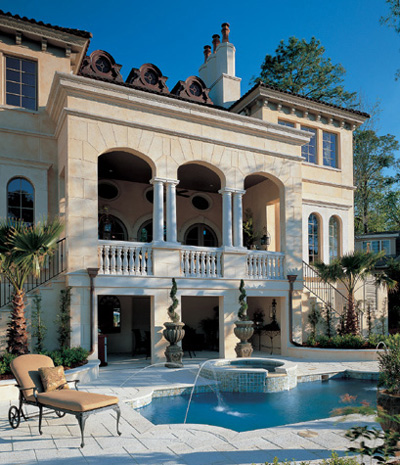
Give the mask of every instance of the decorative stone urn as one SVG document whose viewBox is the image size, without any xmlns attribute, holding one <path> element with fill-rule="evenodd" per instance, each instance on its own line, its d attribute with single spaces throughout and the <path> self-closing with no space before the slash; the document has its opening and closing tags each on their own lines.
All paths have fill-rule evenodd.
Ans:
<svg viewBox="0 0 400 465">
<path fill-rule="evenodd" d="M 383 409 L 384 413 L 392 417 L 400 414 L 400 396 L 387 393 L 385 390 L 377 390 L 377 403 L 378 409 Z M 381 422 L 381 426 L 384 431 L 388 431 L 400 433 L 400 422 L 393 421 L 388 418 Z"/>
<path fill-rule="evenodd" d="M 252 345 L 248 341 L 254 333 L 254 322 L 250 320 L 251 321 L 243 321 L 239 320 L 235 322 L 236 327 L 234 328 L 234 332 L 236 336 L 240 339 L 240 342 L 236 344 L 235 350 L 238 358 L 241 357 L 251 357 L 253 350 Z"/>
<path fill-rule="evenodd" d="M 182 349 L 177 343 L 181 341 L 185 335 L 184 326 L 184 322 L 164 322 L 165 329 L 163 331 L 163 335 L 170 345 L 165 349 L 166 362 L 165 366 L 169 368 L 179 368 L 183 367 L 182 359 L 183 353 Z"/>
</svg>

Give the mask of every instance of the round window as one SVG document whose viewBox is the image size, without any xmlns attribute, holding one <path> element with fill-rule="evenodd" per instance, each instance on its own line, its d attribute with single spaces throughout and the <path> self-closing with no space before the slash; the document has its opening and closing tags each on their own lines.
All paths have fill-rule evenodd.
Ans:
<svg viewBox="0 0 400 465">
<path fill-rule="evenodd" d="M 145 193 L 145 196 L 147 200 L 148 201 L 152 204 L 153 204 L 154 194 L 153 188 L 148 189 Z"/>
<path fill-rule="evenodd" d="M 115 199 L 118 195 L 119 192 L 118 187 L 111 183 L 102 182 L 104 183 L 99 183 L 98 188 L 98 196 L 104 199 L 109 200 Z"/>
<path fill-rule="evenodd" d="M 210 207 L 210 203 L 208 199 L 206 197 L 198 195 L 196 195 L 192 197 L 192 203 L 195 208 L 199 210 L 206 210 Z"/>
</svg>

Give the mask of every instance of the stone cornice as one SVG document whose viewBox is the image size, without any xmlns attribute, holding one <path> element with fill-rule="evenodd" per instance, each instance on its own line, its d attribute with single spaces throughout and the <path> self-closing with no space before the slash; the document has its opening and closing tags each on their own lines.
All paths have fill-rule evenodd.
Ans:
<svg viewBox="0 0 400 465">
<path fill-rule="evenodd" d="M 45 162 L 37 161 L 26 159 L 21 159 L 19 158 L 18 160 L 5 157 L 0 157 L 0 162 L 4 165 L 19 166 L 19 168 L 22 164 L 24 166 L 42 169 L 48 169 L 54 164 L 50 162 Z"/>
<path fill-rule="evenodd" d="M 310 137 L 307 132 L 270 123 L 255 118 L 251 118 L 207 106 L 203 106 L 180 100 L 176 100 L 168 97 L 101 81 L 93 80 L 83 77 L 56 72 L 46 109 L 54 121 L 59 125 L 60 114 L 65 104 L 62 98 L 68 95 L 88 100 L 94 99 L 98 102 L 123 105 L 128 108 L 136 108 L 142 111 L 151 111 L 158 114 L 199 124 L 203 124 L 253 136 L 281 141 L 293 145 L 301 146 L 309 141 Z M 107 120 L 107 116 L 91 114 L 94 119 Z M 126 121 L 124 123 L 129 125 L 137 123 Z M 301 157 L 288 155 L 288 157 L 297 159 Z M 176 135 L 181 134 L 177 128 Z M 245 149 L 250 151 L 250 146 Z M 154 130 L 162 130 L 160 127 Z"/>
<path fill-rule="evenodd" d="M 13 134 L 20 136 L 25 136 L 38 138 L 43 139 L 55 139 L 55 135 L 53 134 L 37 132 L 33 131 L 16 129 L 17 128 L 0 127 L 0 133 L 4 133 Z"/>
<path fill-rule="evenodd" d="M 319 180 L 309 179 L 303 178 L 302 181 L 304 183 L 308 183 L 321 185 L 325 186 L 338 188 L 348 190 L 352 190 L 352 191 L 356 190 L 356 187 L 351 185 L 346 185 L 334 183 L 327 182 Z"/>
<path fill-rule="evenodd" d="M 331 107 L 322 103 L 307 100 L 295 95 L 283 93 L 275 90 L 262 87 L 258 87 L 245 98 L 236 106 L 234 106 L 234 110 L 238 112 L 242 111 L 249 106 L 253 105 L 260 100 L 264 103 L 266 101 L 270 102 L 305 111 L 326 117 L 329 121 L 333 117 L 341 122 L 346 122 L 352 126 L 354 125 L 358 126 L 364 123 L 367 118 L 363 116 L 339 108 Z"/>
<path fill-rule="evenodd" d="M 309 199 L 303 199 L 302 201 L 303 205 L 318 206 L 324 208 L 333 208 L 339 210 L 345 210 L 345 211 L 349 210 L 354 206 L 352 205 L 345 205 L 333 202 L 325 201 L 321 201 Z"/>
</svg>

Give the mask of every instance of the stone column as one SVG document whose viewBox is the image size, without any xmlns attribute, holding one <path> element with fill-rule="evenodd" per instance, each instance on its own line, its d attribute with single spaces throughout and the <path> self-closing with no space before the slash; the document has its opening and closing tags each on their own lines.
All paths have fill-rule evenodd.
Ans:
<svg viewBox="0 0 400 465">
<path fill-rule="evenodd" d="M 223 188 L 218 192 L 222 194 L 223 202 L 222 200 L 223 206 L 223 244 L 221 244 L 225 247 L 232 247 L 233 243 L 232 242 L 232 190 L 227 188 Z"/>
<path fill-rule="evenodd" d="M 176 202 L 176 187 L 180 180 L 173 180 L 167 179 L 166 182 L 166 229 L 167 231 L 166 236 L 167 242 L 172 243 L 177 243 L 177 225 Z"/>
<path fill-rule="evenodd" d="M 150 181 L 154 186 L 153 191 L 153 242 L 163 242 L 164 240 L 164 190 L 164 180 L 159 178 L 155 178 Z"/>
<path fill-rule="evenodd" d="M 235 191 L 233 194 L 233 243 L 234 247 L 243 248 L 243 209 L 242 198 L 246 191 Z"/>
</svg>

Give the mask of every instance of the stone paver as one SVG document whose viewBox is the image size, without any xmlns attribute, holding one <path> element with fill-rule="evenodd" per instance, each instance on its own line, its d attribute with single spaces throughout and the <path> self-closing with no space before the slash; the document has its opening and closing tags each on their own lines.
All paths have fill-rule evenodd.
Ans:
<svg viewBox="0 0 400 465">
<path fill-rule="evenodd" d="M 110 464 L 115 465 L 135 464 L 144 465 L 261 465 L 277 456 L 281 460 L 315 460 L 329 457 L 332 449 L 342 453 L 346 451 L 349 442 L 344 438 L 345 431 L 354 424 L 373 423 L 373 418 L 351 416 L 341 423 L 334 419 L 324 419 L 260 430 L 240 433 L 222 428 L 203 425 L 154 425 L 129 406 L 128 401 L 148 395 L 155 389 L 189 386 L 193 384 L 199 365 L 199 359 L 188 360 L 182 370 L 169 370 L 162 366 L 146 367 L 146 361 L 134 362 L 121 358 L 100 371 L 100 377 L 80 389 L 89 391 L 117 395 L 120 399 L 122 417 L 119 425 L 123 436 L 117 437 L 115 430 L 115 413 L 109 411 L 90 416 L 86 424 L 84 449 L 79 449 L 80 437 L 79 428 L 74 417 L 57 418 L 54 414 L 49 415 L 43 423 L 43 436 L 38 435 L 37 418 L 22 421 L 18 429 L 12 430 L 8 424 L 7 417 L 10 402 L 0 402 L 0 464 L 12 465 L 22 463 L 50 465 Z M 303 375 L 341 372 L 347 369 L 374 372 L 378 371 L 377 362 L 319 362 L 288 359 L 298 364 L 298 375 Z"/>
</svg>

